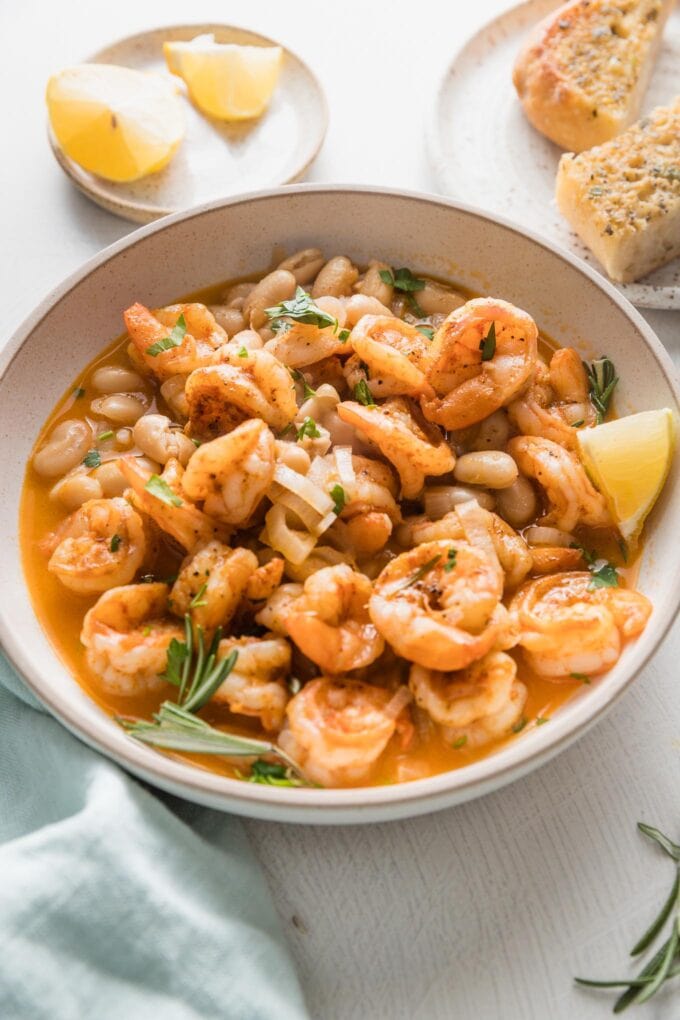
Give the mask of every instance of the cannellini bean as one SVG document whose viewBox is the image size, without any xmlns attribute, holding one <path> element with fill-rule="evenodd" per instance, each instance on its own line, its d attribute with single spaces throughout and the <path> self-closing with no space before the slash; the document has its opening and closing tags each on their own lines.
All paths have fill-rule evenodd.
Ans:
<svg viewBox="0 0 680 1020">
<path fill-rule="evenodd" d="M 115 460 L 110 460 L 101 464 L 99 467 L 92 471 L 90 478 L 96 480 L 100 487 L 102 496 L 106 498 L 111 498 L 117 496 L 121 496 L 128 486 L 127 482 L 119 468 Z"/>
<path fill-rule="evenodd" d="M 92 431 L 87 422 L 80 420 L 66 420 L 59 423 L 54 429 L 46 442 L 33 456 L 33 466 L 38 473 L 44 477 L 54 477 L 65 474 L 82 461 L 93 441 Z"/>
<path fill-rule="evenodd" d="M 93 386 L 98 392 L 110 394 L 124 392 L 131 392 L 141 389 L 144 384 L 142 377 L 132 369 L 123 366 L 109 365 L 98 368 L 93 374 L 91 382 Z"/>
<path fill-rule="evenodd" d="M 121 428 L 116 431 L 115 436 L 116 444 L 124 449 L 129 448 L 132 444 L 133 441 L 132 432 L 129 428 Z"/>
<path fill-rule="evenodd" d="M 244 329 L 246 325 L 244 317 L 242 313 L 239 309 L 225 305 L 210 305 L 209 310 L 213 315 L 216 321 L 225 331 L 229 337 L 232 337 L 240 331 Z"/>
<path fill-rule="evenodd" d="M 283 260 L 277 268 L 291 272 L 295 277 L 298 284 L 303 286 L 311 282 L 316 276 L 324 263 L 323 253 L 317 248 L 309 248 L 298 252 Z"/>
<path fill-rule="evenodd" d="M 188 419 L 189 415 L 189 407 L 185 393 L 185 389 L 187 376 L 181 375 L 174 375 L 161 384 L 160 388 L 161 394 L 174 416 L 179 419 L 184 420 Z"/>
<path fill-rule="evenodd" d="M 523 475 L 519 475 L 516 481 L 508 488 L 500 490 L 497 495 L 497 511 L 503 519 L 516 528 L 525 526 L 535 517 L 537 510 L 537 498 L 531 482 Z"/>
<path fill-rule="evenodd" d="M 244 329 L 231 338 L 231 342 L 239 347 L 244 347 L 248 350 L 262 349 L 263 345 L 262 337 L 258 331 L 251 329 Z"/>
<path fill-rule="evenodd" d="M 152 413 L 142 416 L 136 423 L 133 430 L 133 434 L 136 445 L 148 456 L 163 465 L 172 457 L 178 459 L 182 465 L 186 465 L 196 448 L 194 443 L 167 417 L 161 414 Z"/>
<path fill-rule="evenodd" d="M 507 412 L 503 409 L 499 409 L 480 423 L 475 441 L 471 444 L 474 451 L 502 450 L 507 442 L 511 430 Z"/>
<path fill-rule="evenodd" d="M 431 280 L 425 280 L 425 287 L 414 294 L 418 304 L 427 316 L 437 313 L 447 314 L 466 303 L 467 299 L 461 294 L 446 286 Z"/>
<path fill-rule="evenodd" d="M 258 329 L 267 323 L 268 319 L 264 308 L 274 306 L 293 297 L 298 283 L 290 271 L 278 269 L 269 274 L 259 281 L 245 299 L 243 306 L 243 315 L 245 320 L 251 327 Z"/>
<path fill-rule="evenodd" d="M 271 327 L 267 326 L 263 326 L 257 330 L 258 335 L 263 345 L 270 340 L 276 335 L 274 331 Z"/>
<path fill-rule="evenodd" d="M 76 473 L 67 476 L 58 482 L 50 492 L 50 498 L 58 501 L 69 510 L 75 510 L 88 500 L 102 498 L 103 492 L 100 482 L 95 478 L 85 473 Z"/>
<path fill-rule="evenodd" d="M 136 456 L 136 463 L 141 466 L 147 471 L 154 474 L 160 473 L 161 469 L 161 464 L 149 457 L 145 456 Z"/>
<path fill-rule="evenodd" d="M 483 451 L 466 453 L 459 457 L 454 468 L 454 475 L 457 480 L 465 484 L 478 485 L 493 489 L 501 489 L 508 488 L 517 480 L 519 472 L 515 461 L 509 454 L 496 450 Z"/>
<path fill-rule="evenodd" d="M 482 489 L 476 489 L 461 485 L 459 486 L 427 486 L 423 497 L 425 513 L 431 518 L 438 521 L 457 506 L 471 500 L 476 500 L 481 507 L 488 510 L 494 510 L 495 500 L 491 494 Z"/>
<path fill-rule="evenodd" d="M 378 298 L 361 293 L 354 295 L 345 301 L 345 325 L 352 327 L 365 315 L 381 315 L 392 316 L 391 309 L 383 304 Z"/>
<path fill-rule="evenodd" d="M 245 281 L 232 285 L 226 292 L 223 298 L 223 303 L 233 308 L 241 309 L 246 299 L 256 286 L 255 282 Z"/>
<path fill-rule="evenodd" d="M 281 440 L 275 440 L 276 460 L 300 474 L 306 475 L 311 463 L 311 459 L 308 453 L 300 446 L 293 442 L 289 442 Z"/>
<path fill-rule="evenodd" d="M 532 546 L 536 546 L 563 547 L 568 548 L 576 545 L 576 540 L 573 535 L 560 529 L 542 526 L 533 526 L 526 529 L 523 536 L 527 543 Z"/>
<path fill-rule="evenodd" d="M 338 322 L 338 328 L 341 329 L 345 327 L 346 323 L 346 309 L 344 304 L 339 298 L 329 295 L 323 295 L 315 302 L 320 309 L 335 318 Z"/>
<path fill-rule="evenodd" d="M 127 393 L 117 393 L 94 399 L 90 406 L 93 413 L 100 415 L 117 424 L 126 425 L 132 425 L 146 412 L 147 402 L 141 396 Z"/>
<path fill-rule="evenodd" d="M 375 299 L 384 306 L 390 306 L 394 295 L 394 289 L 392 285 L 384 282 L 380 275 L 381 271 L 392 271 L 387 263 L 376 261 L 371 261 L 358 288 L 359 294 Z M 383 312 L 363 313 L 366 314 L 386 314 Z"/>
<path fill-rule="evenodd" d="M 358 270 L 346 256 L 335 256 L 326 263 L 317 275 L 312 291 L 312 295 L 315 299 L 326 295 L 339 297 L 351 294 L 353 285 L 358 278 Z"/>
</svg>

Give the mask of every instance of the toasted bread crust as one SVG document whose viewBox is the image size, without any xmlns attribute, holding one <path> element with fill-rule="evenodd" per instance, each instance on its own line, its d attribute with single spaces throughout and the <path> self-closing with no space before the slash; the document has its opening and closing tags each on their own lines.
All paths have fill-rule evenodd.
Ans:
<svg viewBox="0 0 680 1020">
<path fill-rule="evenodd" d="M 631 282 L 680 255 L 680 95 L 670 106 L 658 108 L 624 133 L 600 146 L 578 155 L 569 153 L 562 156 L 558 170 L 556 189 L 557 204 L 561 212 L 603 265 L 610 277 L 618 282 Z"/>
<path fill-rule="evenodd" d="M 660 44 L 663 28 L 673 6 L 673 0 L 595 0 L 571 0 L 538 24 L 517 59 L 513 72 L 513 80 L 528 119 L 537 129 L 562 148 L 579 152 L 613 138 L 636 119 Z"/>
</svg>

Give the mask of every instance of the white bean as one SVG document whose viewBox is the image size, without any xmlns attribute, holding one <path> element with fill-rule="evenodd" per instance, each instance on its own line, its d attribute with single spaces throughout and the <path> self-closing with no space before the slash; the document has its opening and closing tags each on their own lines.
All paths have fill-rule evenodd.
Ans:
<svg viewBox="0 0 680 1020">
<path fill-rule="evenodd" d="M 512 485 L 517 479 L 519 473 L 516 463 L 509 454 L 496 450 L 466 453 L 459 457 L 454 468 L 454 477 L 463 484 L 478 485 L 493 489 L 504 489 Z"/>
<path fill-rule="evenodd" d="M 344 304 L 339 298 L 329 295 L 323 295 L 315 302 L 320 309 L 333 317 L 337 320 L 339 329 L 345 328 L 346 323 L 346 309 Z"/>
<path fill-rule="evenodd" d="M 132 433 L 129 428 L 121 428 L 116 431 L 115 438 L 117 445 L 125 449 L 131 446 L 133 441 Z"/>
<path fill-rule="evenodd" d="M 246 324 L 243 314 L 239 309 L 225 305 L 210 305 L 209 309 L 219 326 L 223 328 L 229 337 L 244 329 Z"/>
<path fill-rule="evenodd" d="M 50 498 L 58 501 L 69 510 L 75 510 L 88 500 L 102 498 L 103 492 L 100 482 L 95 478 L 85 473 L 76 473 L 67 476 L 57 483 L 50 492 Z"/>
<path fill-rule="evenodd" d="M 426 279 L 424 288 L 414 293 L 418 304 L 427 316 L 437 313 L 442 313 L 446 315 L 466 303 L 467 298 L 445 285 Z"/>
<path fill-rule="evenodd" d="M 276 270 L 261 279 L 248 295 L 243 305 L 243 317 L 251 327 L 258 329 L 266 324 L 268 319 L 264 309 L 278 304 L 293 297 L 297 286 L 297 282 L 294 275 L 286 270 Z"/>
<path fill-rule="evenodd" d="M 133 430 L 133 434 L 135 442 L 142 452 L 156 461 L 165 464 L 172 457 L 177 458 L 182 465 L 186 465 L 196 448 L 193 442 L 183 433 L 179 427 L 173 425 L 170 419 L 162 414 L 153 413 L 142 416 L 136 423 Z"/>
<path fill-rule="evenodd" d="M 90 477 L 97 482 L 100 486 L 102 494 L 105 498 L 109 498 L 122 495 L 126 488 L 128 488 L 128 483 L 117 465 L 117 460 L 110 460 L 103 463 L 92 472 Z"/>
<path fill-rule="evenodd" d="M 93 441 L 92 431 L 87 422 L 76 419 L 63 421 L 54 428 L 47 441 L 33 456 L 33 467 L 42 477 L 53 477 L 65 474 L 82 461 Z"/>
<path fill-rule="evenodd" d="M 91 380 L 94 388 L 101 393 L 133 392 L 143 387 L 144 383 L 142 377 L 132 369 L 123 366 L 109 365 L 100 367 L 94 372 Z"/>
<path fill-rule="evenodd" d="M 507 443 L 510 433 L 510 423 L 505 410 L 499 409 L 480 423 L 475 441 L 472 445 L 472 449 L 479 452 L 489 450 L 502 450 Z"/>
<path fill-rule="evenodd" d="M 246 281 L 232 285 L 227 291 L 222 299 L 222 302 L 233 308 L 241 309 L 247 297 L 254 289 L 256 285 L 254 282 Z"/>
<path fill-rule="evenodd" d="M 335 256 L 326 263 L 317 276 L 312 291 L 312 295 L 315 299 L 324 296 L 331 296 L 338 297 L 350 295 L 354 284 L 358 278 L 358 271 L 347 256 Z"/>
<path fill-rule="evenodd" d="M 189 408 L 185 390 L 187 376 L 183 375 L 174 375 L 161 384 L 160 391 L 163 398 L 175 417 L 180 420 L 185 421 L 189 416 Z"/>
<path fill-rule="evenodd" d="M 392 316 L 391 309 L 384 304 L 376 297 L 361 293 L 354 295 L 345 301 L 345 314 L 346 316 L 345 325 L 352 327 L 365 315 L 369 315 Z"/>
<path fill-rule="evenodd" d="M 310 248 L 298 252 L 283 260 L 277 268 L 291 272 L 295 277 L 298 284 L 303 286 L 309 283 L 314 279 L 324 263 L 323 253 L 317 248 Z"/>
<path fill-rule="evenodd" d="M 305 475 L 309 469 L 311 462 L 309 454 L 300 446 L 293 442 L 289 442 L 281 440 L 275 440 L 276 460 L 300 474 Z"/>
<path fill-rule="evenodd" d="M 139 395 L 134 395 L 127 393 L 118 393 L 103 397 L 97 398 L 91 402 L 90 406 L 93 413 L 103 416 L 113 423 L 124 425 L 132 425 L 146 412 L 147 402 Z"/>
<path fill-rule="evenodd" d="M 425 511 L 430 518 L 437 520 L 443 517 L 462 503 L 474 500 L 484 509 L 493 510 L 495 505 L 494 496 L 482 489 L 468 488 L 470 487 L 462 486 L 432 486 L 426 487 L 423 498 Z"/>
<path fill-rule="evenodd" d="M 526 529 L 522 535 L 530 546 L 536 546 L 563 547 L 568 548 L 572 546 L 576 543 L 574 536 L 560 529 L 542 526 L 533 526 Z"/>
<path fill-rule="evenodd" d="M 531 482 L 524 475 L 519 475 L 516 481 L 507 488 L 499 491 L 497 495 L 497 510 L 501 517 L 514 527 L 518 528 L 526 525 L 535 517 L 537 510 L 537 498 Z"/>
<path fill-rule="evenodd" d="M 359 294 L 375 299 L 383 305 L 388 307 L 391 303 L 394 295 L 394 289 L 392 285 L 385 282 L 380 275 L 381 270 L 391 272 L 391 268 L 387 263 L 376 261 L 372 261 L 369 265 L 363 278 L 358 288 Z M 385 314 L 381 312 L 369 314 Z"/>
<path fill-rule="evenodd" d="M 263 345 L 263 341 L 259 332 L 251 329 L 244 329 L 231 338 L 231 343 L 238 346 L 239 348 L 244 347 L 248 350 L 262 349 Z"/>
</svg>

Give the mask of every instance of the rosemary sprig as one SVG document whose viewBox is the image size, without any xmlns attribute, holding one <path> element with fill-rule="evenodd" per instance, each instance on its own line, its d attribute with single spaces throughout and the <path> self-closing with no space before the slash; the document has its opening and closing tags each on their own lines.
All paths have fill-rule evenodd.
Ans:
<svg viewBox="0 0 680 1020">
<path fill-rule="evenodd" d="M 622 1013 L 629 1005 L 644 1003 L 649 1000 L 666 981 L 680 974 L 680 847 L 657 829 L 639 822 L 638 829 L 649 838 L 656 842 L 675 863 L 675 876 L 671 891 L 656 918 L 631 950 L 631 956 L 637 956 L 650 946 L 661 932 L 669 917 L 674 912 L 670 936 L 635 978 L 600 981 L 590 979 L 576 978 L 576 982 L 582 986 L 604 988 L 625 986 L 626 990 L 616 1001 L 612 1010 L 616 1014 Z"/>
<path fill-rule="evenodd" d="M 604 421 L 610 405 L 614 390 L 619 380 L 613 362 L 608 357 L 604 356 L 590 363 L 582 362 L 587 374 L 590 391 L 590 399 L 596 412 L 596 420 L 598 425 Z"/>
</svg>

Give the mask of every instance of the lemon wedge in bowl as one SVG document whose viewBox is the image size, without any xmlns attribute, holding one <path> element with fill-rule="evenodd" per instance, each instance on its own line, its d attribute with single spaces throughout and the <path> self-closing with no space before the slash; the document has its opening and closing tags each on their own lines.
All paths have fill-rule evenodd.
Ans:
<svg viewBox="0 0 680 1020">
<path fill-rule="evenodd" d="M 278 80 L 283 54 L 281 47 L 272 47 L 216 43 L 212 33 L 195 37 L 191 42 L 164 42 L 163 49 L 168 69 L 183 79 L 196 106 L 207 115 L 226 121 L 235 121 L 259 117 L 268 106 Z"/>
<path fill-rule="evenodd" d="M 108 180 L 118 182 L 133 181 L 163 168 L 173 156 L 184 136 L 185 127 L 182 103 L 171 81 L 162 76 L 114 65 L 92 63 L 68 68 L 52 76 L 48 82 L 46 97 L 52 131 L 63 152 L 83 168 Z"/>
<path fill-rule="evenodd" d="M 590 428 L 579 430 L 577 436 L 582 460 L 589 475 L 606 500 L 623 538 L 632 546 L 637 542 L 645 520 L 661 492 L 671 465 L 675 435 L 674 419 L 671 409 L 664 408 L 634 414 Z"/>
</svg>

